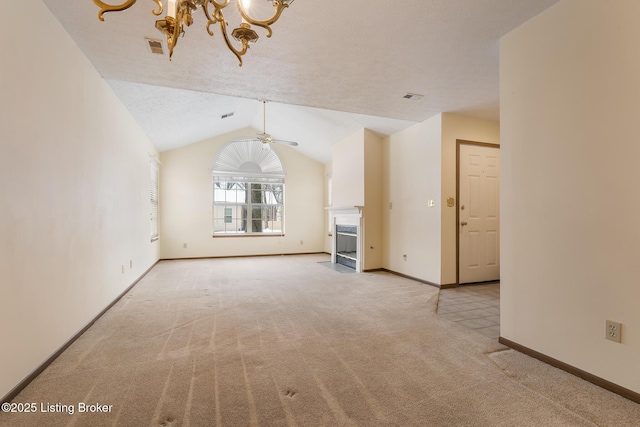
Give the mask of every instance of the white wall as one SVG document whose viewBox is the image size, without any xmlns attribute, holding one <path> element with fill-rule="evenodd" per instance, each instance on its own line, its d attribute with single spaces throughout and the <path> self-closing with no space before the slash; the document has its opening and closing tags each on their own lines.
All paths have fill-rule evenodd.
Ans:
<svg viewBox="0 0 640 427">
<path fill-rule="evenodd" d="M 4 2 L 3 12 L 8 18 L 0 29 L 0 50 L 3 58 L 0 67 L 0 241 L 0 323 L 3 327 L 0 349 L 0 397 L 5 395 L 99 313 L 159 258 L 158 243 L 150 243 L 149 208 L 149 154 L 156 151 L 120 102 L 41 1 Z"/>
<path fill-rule="evenodd" d="M 429 199 L 441 200 L 441 181 L 442 114 L 383 139 L 383 239 L 384 243 L 383 260 L 384 268 L 413 277 L 439 284 L 441 275 L 441 209 L 427 207 Z"/>
<path fill-rule="evenodd" d="M 256 130 L 247 128 L 204 141 L 161 153 L 162 168 L 160 190 L 161 255 L 162 259 L 202 257 L 303 253 L 324 252 L 325 218 L 324 165 L 301 154 L 293 148 L 280 145 L 272 146 L 281 159 L 285 172 L 285 236 L 227 237 L 212 237 L 212 168 L 219 150 L 232 139 L 242 136 L 255 136 Z"/>
<path fill-rule="evenodd" d="M 501 104 L 502 164 L 501 197 L 502 231 L 501 336 L 632 390 L 640 393 L 640 265 L 638 256 L 640 201 L 636 174 L 640 150 L 637 140 L 640 133 L 640 27 L 637 23 L 640 12 L 638 0 L 565 0 L 504 37 L 501 42 Z M 605 319 L 623 322 L 622 345 L 605 340 Z"/>
<path fill-rule="evenodd" d="M 457 229 L 456 214 L 458 207 L 457 199 L 454 207 L 447 207 L 447 197 L 456 198 L 457 176 L 456 164 L 457 160 L 457 140 L 463 140 L 500 145 L 500 122 L 463 116 L 446 112 L 442 117 L 442 191 L 439 208 L 442 212 L 442 222 L 441 253 L 442 259 L 440 284 L 455 284 L 457 275 L 456 254 L 456 233 Z"/>
</svg>

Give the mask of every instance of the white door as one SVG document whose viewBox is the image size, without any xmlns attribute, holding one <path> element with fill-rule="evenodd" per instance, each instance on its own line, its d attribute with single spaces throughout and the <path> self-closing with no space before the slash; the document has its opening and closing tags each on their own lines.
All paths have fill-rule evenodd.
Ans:
<svg viewBox="0 0 640 427">
<path fill-rule="evenodd" d="M 458 208 L 459 212 L 459 284 L 499 280 L 500 269 L 499 240 L 499 148 L 476 145 L 460 144 L 460 188 Z"/>
</svg>

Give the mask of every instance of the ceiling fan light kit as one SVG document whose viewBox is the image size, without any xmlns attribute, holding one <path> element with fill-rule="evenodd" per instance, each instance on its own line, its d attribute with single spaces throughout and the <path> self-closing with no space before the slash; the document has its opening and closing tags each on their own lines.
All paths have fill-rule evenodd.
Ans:
<svg viewBox="0 0 640 427">
<path fill-rule="evenodd" d="M 158 7 L 152 11 L 155 16 L 161 15 L 165 9 L 163 2 L 166 3 L 167 14 L 164 19 L 157 20 L 155 25 L 157 29 L 166 35 L 170 61 L 179 37 L 185 33 L 184 29 L 193 23 L 192 13 L 201 7 L 208 22 L 206 28 L 209 35 L 214 36 L 212 27 L 219 23 L 221 33 L 227 46 L 239 60 L 239 67 L 243 64 L 242 57 L 247 51 L 250 43 L 254 43 L 260 37 L 250 26 L 261 27 L 267 31 L 266 38 L 271 37 L 272 33 L 271 27 L 280 17 L 282 13 L 294 0 L 260 0 L 270 2 L 274 8 L 274 12 L 270 19 L 258 20 L 249 15 L 250 0 L 234 0 L 243 21 L 232 30 L 230 38 L 228 31 L 228 23 L 224 16 L 223 11 L 233 0 L 220 1 L 212 0 L 153 0 Z M 92 0 L 100 9 L 98 16 L 99 20 L 104 21 L 103 13 L 126 10 L 135 4 L 137 0 L 128 0 L 118 5 L 111 5 L 99 0 Z M 233 43 L 232 38 L 242 45 L 238 49 Z"/>
</svg>

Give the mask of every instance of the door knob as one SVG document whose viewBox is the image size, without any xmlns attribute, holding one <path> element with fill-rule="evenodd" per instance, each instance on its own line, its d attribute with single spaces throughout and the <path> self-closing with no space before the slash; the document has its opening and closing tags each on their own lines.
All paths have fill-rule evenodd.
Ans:
<svg viewBox="0 0 640 427">
<path fill-rule="evenodd" d="M 461 226 L 466 226 L 467 224 L 467 222 L 465 221 L 461 221 Z"/>
</svg>

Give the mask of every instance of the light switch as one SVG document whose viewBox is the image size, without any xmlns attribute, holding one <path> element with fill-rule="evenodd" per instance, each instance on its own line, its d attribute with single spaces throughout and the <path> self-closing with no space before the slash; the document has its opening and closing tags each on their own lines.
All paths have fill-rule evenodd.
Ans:
<svg viewBox="0 0 640 427">
<path fill-rule="evenodd" d="M 428 206 L 431 207 L 435 207 L 435 199 L 429 199 L 428 202 Z"/>
</svg>

